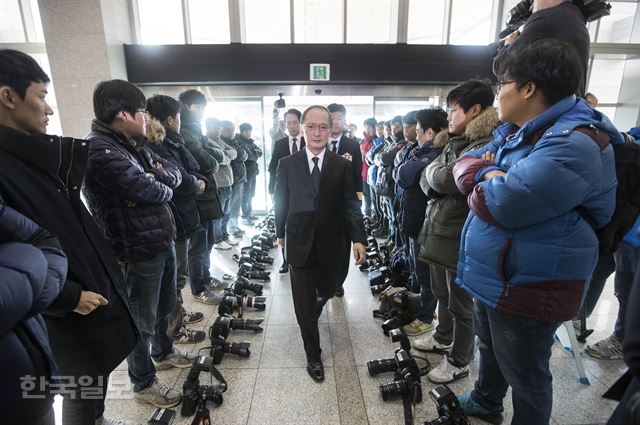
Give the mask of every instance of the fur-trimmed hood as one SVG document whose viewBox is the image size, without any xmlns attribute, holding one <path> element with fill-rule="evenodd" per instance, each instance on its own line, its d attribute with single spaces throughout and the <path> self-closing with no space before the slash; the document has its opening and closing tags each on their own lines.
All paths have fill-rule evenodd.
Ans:
<svg viewBox="0 0 640 425">
<path fill-rule="evenodd" d="M 463 136 L 471 142 L 490 136 L 495 128 L 500 124 L 500 120 L 496 108 L 489 106 L 467 125 L 465 132 Z M 448 131 L 448 128 L 438 133 L 434 139 L 434 147 L 443 147 L 448 144 L 452 136 Z"/>
<path fill-rule="evenodd" d="M 161 122 L 154 118 L 149 117 L 146 121 L 146 137 L 150 143 L 161 144 L 166 137 L 166 131 L 164 127 Z"/>
</svg>

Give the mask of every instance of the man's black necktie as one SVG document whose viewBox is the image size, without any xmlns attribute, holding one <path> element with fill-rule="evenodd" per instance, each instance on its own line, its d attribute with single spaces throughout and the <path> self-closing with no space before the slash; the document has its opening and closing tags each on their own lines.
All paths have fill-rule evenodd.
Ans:
<svg viewBox="0 0 640 425">
<path fill-rule="evenodd" d="M 331 151 L 335 153 L 337 152 L 337 146 L 338 140 L 333 140 L 331 143 Z"/>
<path fill-rule="evenodd" d="M 297 138 L 292 138 L 292 146 L 291 153 L 295 153 L 298 152 L 297 142 Z"/>
<path fill-rule="evenodd" d="M 320 184 L 320 180 L 321 174 L 318 165 L 319 158 L 317 157 L 313 157 L 312 160 L 314 162 L 314 166 L 311 173 L 311 176 L 314 188 L 315 195 L 317 198 L 319 194 Z"/>
</svg>

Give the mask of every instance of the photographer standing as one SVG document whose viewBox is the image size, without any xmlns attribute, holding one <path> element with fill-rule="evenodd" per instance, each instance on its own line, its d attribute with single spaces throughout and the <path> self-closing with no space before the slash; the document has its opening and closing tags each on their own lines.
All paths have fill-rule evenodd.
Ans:
<svg viewBox="0 0 640 425">
<path fill-rule="evenodd" d="M 590 37 L 586 25 L 586 20 L 582 11 L 570 0 L 533 0 L 532 10 L 533 14 L 526 20 L 522 33 L 515 31 L 504 39 L 504 48 L 500 50 L 494 63 L 498 63 L 501 56 L 508 50 L 545 38 L 557 39 L 568 43 L 576 49 L 579 57 L 583 76 L 578 93 L 583 95 L 586 91 L 586 83 L 589 55 Z"/>
</svg>

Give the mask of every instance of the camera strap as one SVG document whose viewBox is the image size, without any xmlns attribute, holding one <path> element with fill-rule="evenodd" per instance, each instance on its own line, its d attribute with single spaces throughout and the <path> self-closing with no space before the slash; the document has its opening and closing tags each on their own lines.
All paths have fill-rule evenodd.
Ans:
<svg viewBox="0 0 640 425">
<path fill-rule="evenodd" d="M 197 410 L 191 425 L 211 425 L 210 411 L 206 406 L 206 400 L 200 399 Z"/>
</svg>

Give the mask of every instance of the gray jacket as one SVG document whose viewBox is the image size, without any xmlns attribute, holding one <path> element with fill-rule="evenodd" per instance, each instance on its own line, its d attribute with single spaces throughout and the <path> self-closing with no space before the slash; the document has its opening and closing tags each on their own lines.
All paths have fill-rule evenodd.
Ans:
<svg viewBox="0 0 640 425">
<path fill-rule="evenodd" d="M 227 144 L 219 138 L 215 140 L 209 137 L 206 142 L 214 149 L 222 152 L 222 158 L 219 162 L 219 168 L 214 177 L 218 188 L 222 188 L 231 187 L 234 182 L 233 172 L 231 168 L 231 161 L 237 158 L 237 152 L 235 148 Z"/>
</svg>

